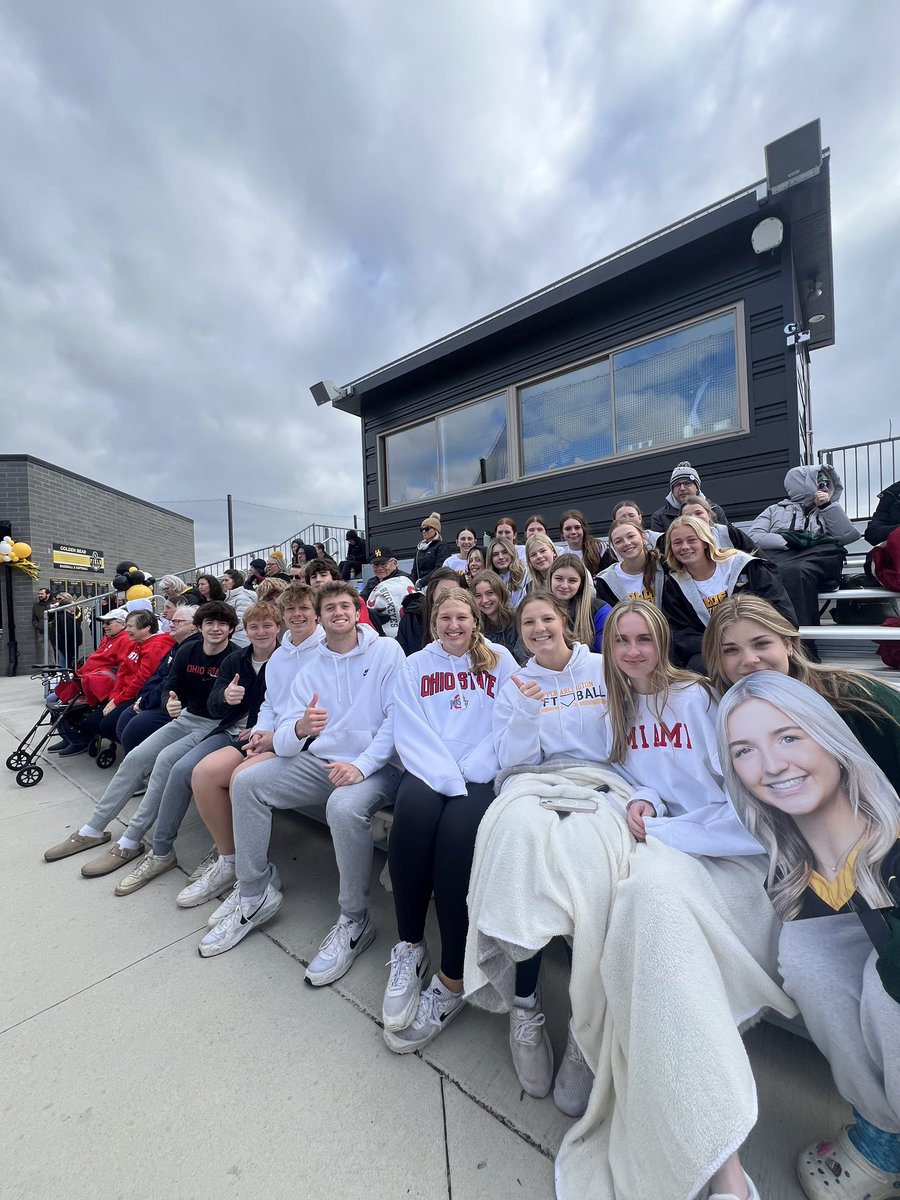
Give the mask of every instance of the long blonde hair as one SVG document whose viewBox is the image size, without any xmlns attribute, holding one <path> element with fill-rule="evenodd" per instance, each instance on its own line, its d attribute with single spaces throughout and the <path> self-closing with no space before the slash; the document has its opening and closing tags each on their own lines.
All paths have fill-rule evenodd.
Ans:
<svg viewBox="0 0 900 1200">
<path fill-rule="evenodd" d="M 784 643 L 788 653 L 788 674 L 822 696 L 839 711 L 854 712 L 875 722 L 885 720 L 885 709 L 874 699 L 869 678 L 861 672 L 815 664 L 807 656 L 798 630 L 766 600 L 748 593 L 733 594 L 713 610 L 703 636 L 702 654 L 711 682 L 719 693 L 724 694 L 732 685 L 725 669 L 723 650 L 727 629 L 739 620 L 749 620 L 761 626 Z"/>
<path fill-rule="evenodd" d="M 894 901 L 881 876 L 880 865 L 900 834 L 900 800 L 886 777 L 826 699 L 792 677 L 768 670 L 745 676 L 727 692 L 720 704 L 717 719 L 717 743 L 727 791 L 744 825 L 769 854 L 768 893 L 778 916 L 785 922 L 796 917 L 817 860 L 791 817 L 759 800 L 737 776 L 729 747 L 728 722 L 738 708 L 752 699 L 763 700 L 781 711 L 838 762 L 843 787 L 854 815 L 866 824 L 852 870 L 855 888 L 871 908 L 890 907 Z"/>
<path fill-rule="evenodd" d="M 732 548 L 720 549 L 710 526 L 694 517 L 681 515 L 677 517 L 672 521 L 666 534 L 665 551 L 665 561 L 670 570 L 675 574 L 685 573 L 686 569 L 674 556 L 671 549 L 671 536 L 674 529 L 683 526 L 689 527 L 698 537 L 705 546 L 707 556 L 715 563 L 723 562 L 740 552 Z"/>
<path fill-rule="evenodd" d="M 509 539 L 492 537 L 488 545 L 485 556 L 486 560 L 486 569 L 494 571 L 499 575 L 499 570 L 493 565 L 493 555 L 495 548 L 501 547 L 509 553 L 511 560 L 508 570 L 509 578 L 508 588 L 511 593 L 518 591 L 523 586 L 525 575 L 525 569 L 519 557 L 515 546 Z"/>
<path fill-rule="evenodd" d="M 472 635 L 472 641 L 469 655 L 473 672 L 495 670 L 500 657 L 487 644 L 481 629 L 479 613 L 471 592 L 455 586 L 439 596 L 435 603 L 431 614 L 430 631 L 434 640 L 438 640 L 436 629 L 437 616 L 444 603 L 451 599 L 462 603 L 468 607 L 475 621 L 475 628 Z"/>
<path fill-rule="evenodd" d="M 699 683 L 707 693 L 710 707 L 714 705 L 715 697 L 706 680 L 696 673 L 674 666 L 669 658 L 671 635 L 667 620 L 656 606 L 644 600 L 628 600 L 617 603 L 607 618 L 603 631 L 602 650 L 607 691 L 607 709 L 613 735 L 609 759 L 610 763 L 623 763 L 627 757 L 629 735 L 635 723 L 637 712 L 637 698 L 629 679 L 615 661 L 614 649 L 621 620 L 630 613 L 643 618 L 648 628 L 658 656 L 658 663 L 649 677 L 651 710 L 660 721 L 672 686 Z"/>
<path fill-rule="evenodd" d="M 575 640 L 581 642 L 593 650 L 596 638 L 592 606 L 593 592 L 583 560 L 576 555 L 564 552 L 553 561 L 547 575 L 547 589 L 552 593 L 552 578 L 555 572 L 564 568 L 574 570 L 581 580 L 578 594 L 567 602 L 569 615 L 566 621 Z"/>
<path fill-rule="evenodd" d="M 549 573 L 553 563 L 543 575 L 533 564 L 530 557 L 531 550 L 537 546 L 545 546 L 550 548 L 555 558 L 559 554 L 556 546 L 548 534 L 534 534 L 527 538 L 525 544 L 525 557 L 531 579 L 529 591 L 547 590 L 549 586 L 548 581 Z"/>
</svg>

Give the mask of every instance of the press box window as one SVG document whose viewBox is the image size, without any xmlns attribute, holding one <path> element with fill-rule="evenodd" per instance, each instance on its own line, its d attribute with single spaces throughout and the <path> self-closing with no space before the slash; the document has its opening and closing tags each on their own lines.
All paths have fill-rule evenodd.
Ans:
<svg viewBox="0 0 900 1200">
<path fill-rule="evenodd" d="M 467 405 L 435 419 L 386 436 L 383 449 L 386 480 L 386 501 L 389 506 L 406 504 L 448 493 L 457 492 L 509 479 L 509 446 L 507 397 L 505 392 L 474 404 Z"/>
</svg>

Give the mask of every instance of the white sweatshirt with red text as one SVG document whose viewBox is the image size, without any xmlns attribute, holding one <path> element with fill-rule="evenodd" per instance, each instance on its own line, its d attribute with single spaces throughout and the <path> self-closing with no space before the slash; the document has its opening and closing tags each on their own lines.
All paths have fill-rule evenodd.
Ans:
<svg viewBox="0 0 900 1200">
<path fill-rule="evenodd" d="M 394 744 L 404 769 L 422 780 L 437 793 L 448 796 L 465 795 L 467 783 L 490 783 L 498 773 L 499 765 L 493 742 L 493 713 L 498 695 L 518 666 L 507 648 L 489 641 L 487 645 L 499 656 L 494 670 L 473 671 L 470 655 L 450 656 L 436 640 L 423 649 L 409 656 L 399 671 L 395 687 L 392 720 Z"/>
<path fill-rule="evenodd" d="M 724 790 L 722 773 L 718 758 L 715 732 L 717 703 L 699 683 L 678 684 L 670 689 L 666 704 L 657 715 L 655 697 L 637 696 L 637 717 L 630 732 L 625 762 L 614 767 L 634 788 L 631 804 L 642 799 L 652 803 L 657 816 L 644 819 L 646 834 L 692 855 L 718 857 L 759 854 L 764 851 L 741 823 Z"/>
</svg>

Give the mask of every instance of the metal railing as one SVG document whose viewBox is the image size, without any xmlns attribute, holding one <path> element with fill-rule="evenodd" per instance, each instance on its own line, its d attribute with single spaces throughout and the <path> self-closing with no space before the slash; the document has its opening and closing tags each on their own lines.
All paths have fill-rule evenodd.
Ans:
<svg viewBox="0 0 900 1200">
<path fill-rule="evenodd" d="M 102 636 L 100 620 L 102 613 L 115 606 L 116 592 L 110 591 L 94 597 L 77 599 L 69 603 L 54 605 L 43 612 L 42 642 L 43 650 L 43 665 L 54 665 L 72 670 L 79 662 L 96 648 Z"/>
<path fill-rule="evenodd" d="M 177 570 L 171 572 L 193 584 L 199 574 L 211 574 L 219 577 L 227 569 L 234 568 L 247 575 L 252 559 L 265 559 L 277 550 L 281 551 L 287 568 L 292 563 L 291 542 L 298 541 L 310 546 L 318 542 L 324 543 L 327 552 L 337 561 L 345 557 L 345 533 L 349 525 L 335 526 L 312 524 L 278 544 L 273 544 L 205 564 Z M 363 537 L 363 531 L 357 530 Z"/>
<path fill-rule="evenodd" d="M 900 477 L 900 436 L 819 450 L 818 461 L 833 467 L 843 482 L 844 490 L 841 502 L 850 521 L 868 521 L 876 508 L 878 494 Z"/>
</svg>

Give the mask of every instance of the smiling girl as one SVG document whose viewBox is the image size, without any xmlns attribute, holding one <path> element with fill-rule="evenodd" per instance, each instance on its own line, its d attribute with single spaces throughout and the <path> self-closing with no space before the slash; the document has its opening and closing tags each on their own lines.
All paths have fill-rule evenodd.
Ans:
<svg viewBox="0 0 900 1200">
<path fill-rule="evenodd" d="M 604 624 L 611 610 L 609 605 L 598 600 L 595 596 L 582 559 L 567 553 L 555 559 L 548 574 L 549 591 L 564 605 L 568 614 L 568 627 L 572 637 L 592 650 L 599 652 Z"/>
<path fill-rule="evenodd" d="M 516 613 L 521 640 L 531 658 L 502 691 L 495 709 L 494 734 L 501 768 L 537 766 L 551 759 L 555 761 L 601 761 L 605 744 L 605 689 L 602 658 L 571 638 L 567 625 L 566 608 L 547 592 L 528 595 Z M 546 1096 L 553 1081 L 553 1054 L 544 1026 L 538 983 L 541 952 L 516 965 L 514 1002 L 510 1012 L 510 1047 L 519 1082 L 529 1096 Z M 580 1116 L 586 1106 L 593 1077 L 570 1031 L 567 1045 L 554 1090 L 554 1103 L 569 1116 Z"/>
<path fill-rule="evenodd" d="M 547 534 L 538 532 L 528 537 L 525 546 L 526 563 L 530 578 L 527 586 L 529 593 L 548 589 L 547 578 L 551 567 L 558 554 L 556 546 Z"/>
<path fill-rule="evenodd" d="M 516 609 L 526 593 L 526 571 L 522 560 L 518 557 L 514 544 L 507 539 L 494 537 L 489 543 L 486 555 L 487 569 L 496 572 L 509 591 L 511 608 Z"/>
<path fill-rule="evenodd" d="M 835 709 L 890 781 L 895 790 L 900 791 L 900 691 L 876 678 L 849 669 L 823 666 L 808 659 L 797 631 L 780 613 L 764 600 L 752 595 L 736 595 L 723 602 L 713 614 L 703 639 L 703 653 L 713 685 L 722 694 L 741 679 L 759 671 L 775 671 L 799 680 L 821 696 Z"/>
<path fill-rule="evenodd" d="M 646 541 L 646 532 L 637 521 L 629 517 L 620 517 L 614 522 L 610 532 L 610 546 L 614 552 L 617 560 L 600 572 L 595 583 L 598 598 L 611 604 L 630 599 L 643 599 L 659 605 L 662 595 L 664 578 L 662 564 L 657 550 Z"/>
<path fill-rule="evenodd" d="M 431 621 L 432 643 L 408 658 L 397 677 L 392 722 L 396 750 L 405 771 L 397 793 L 389 849 L 389 861 L 400 940 L 391 952 L 391 971 L 383 1002 L 384 1041 L 397 1054 L 409 1053 L 426 1046 L 461 1009 L 464 1002 L 462 980 L 467 921 L 466 896 L 478 824 L 493 799 L 498 763 L 492 735 L 492 716 L 498 694 L 517 666 L 506 648 L 486 641 L 478 628 L 478 614 L 471 594 L 456 586 L 436 600 Z M 424 924 L 433 893 L 441 940 L 441 966 L 424 988 L 430 967 Z"/>
<path fill-rule="evenodd" d="M 583 559 L 588 574 L 592 579 L 600 568 L 601 560 L 604 550 L 603 544 L 591 534 L 590 527 L 584 514 L 579 510 L 571 509 L 562 514 L 559 528 L 566 545 L 566 553 L 572 554 Z"/>
<path fill-rule="evenodd" d="M 445 559 L 442 565 L 459 573 L 464 573 L 466 569 L 466 556 L 468 552 L 476 543 L 476 533 L 468 527 L 464 527 L 458 531 L 456 538 L 457 552 Z"/>
<path fill-rule="evenodd" d="M 855 1123 L 801 1151 L 797 1165 L 799 1182 L 811 1200 L 837 1195 L 852 1200 L 885 1198 L 900 1193 L 900 1005 L 887 992 L 878 974 L 879 956 L 856 913 L 900 904 L 900 800 L 888 781 L 828 702 L 786 674 L 763 671 L 744 676 L 723 698 L 718 717 L 719 746 L 729 792 L 742 818 L 769 853 L 768 889 L 772 904 L 784 923 L 779 940 L 779 964 L 786 992 L 795 999 L 811 1036 L 829 1062 L 838 1091 L 853 1105 Z"/>
<path fill-rule="evenodd" d="M 671 625 L 675 660 L 681 665 L 701 671 L 705 670 L 701 650 L 703 633 L 716 606 L 738 590 L 768 599 L 796 628 L 796 615 L 776 570 L 770 563 L 740 551 L 720 549 L 709 526 L 693 517 L 680 515 L 670 524 L 666 537 L 666 563 L 672 573 L 664 588 L 661 607 Z"/>
<path fill-rule="evenodd" d="M 525 663 L 527 655 L 519 639 L 515 614 L 510 606 L 508 590 L 498 575 L 492 571 L 485 571 L 477 574 L 472 581 L 471 591 L 478 609 L 481 632 L 488 641 L 506 646 L 519 663 Z"/>
</svg>

